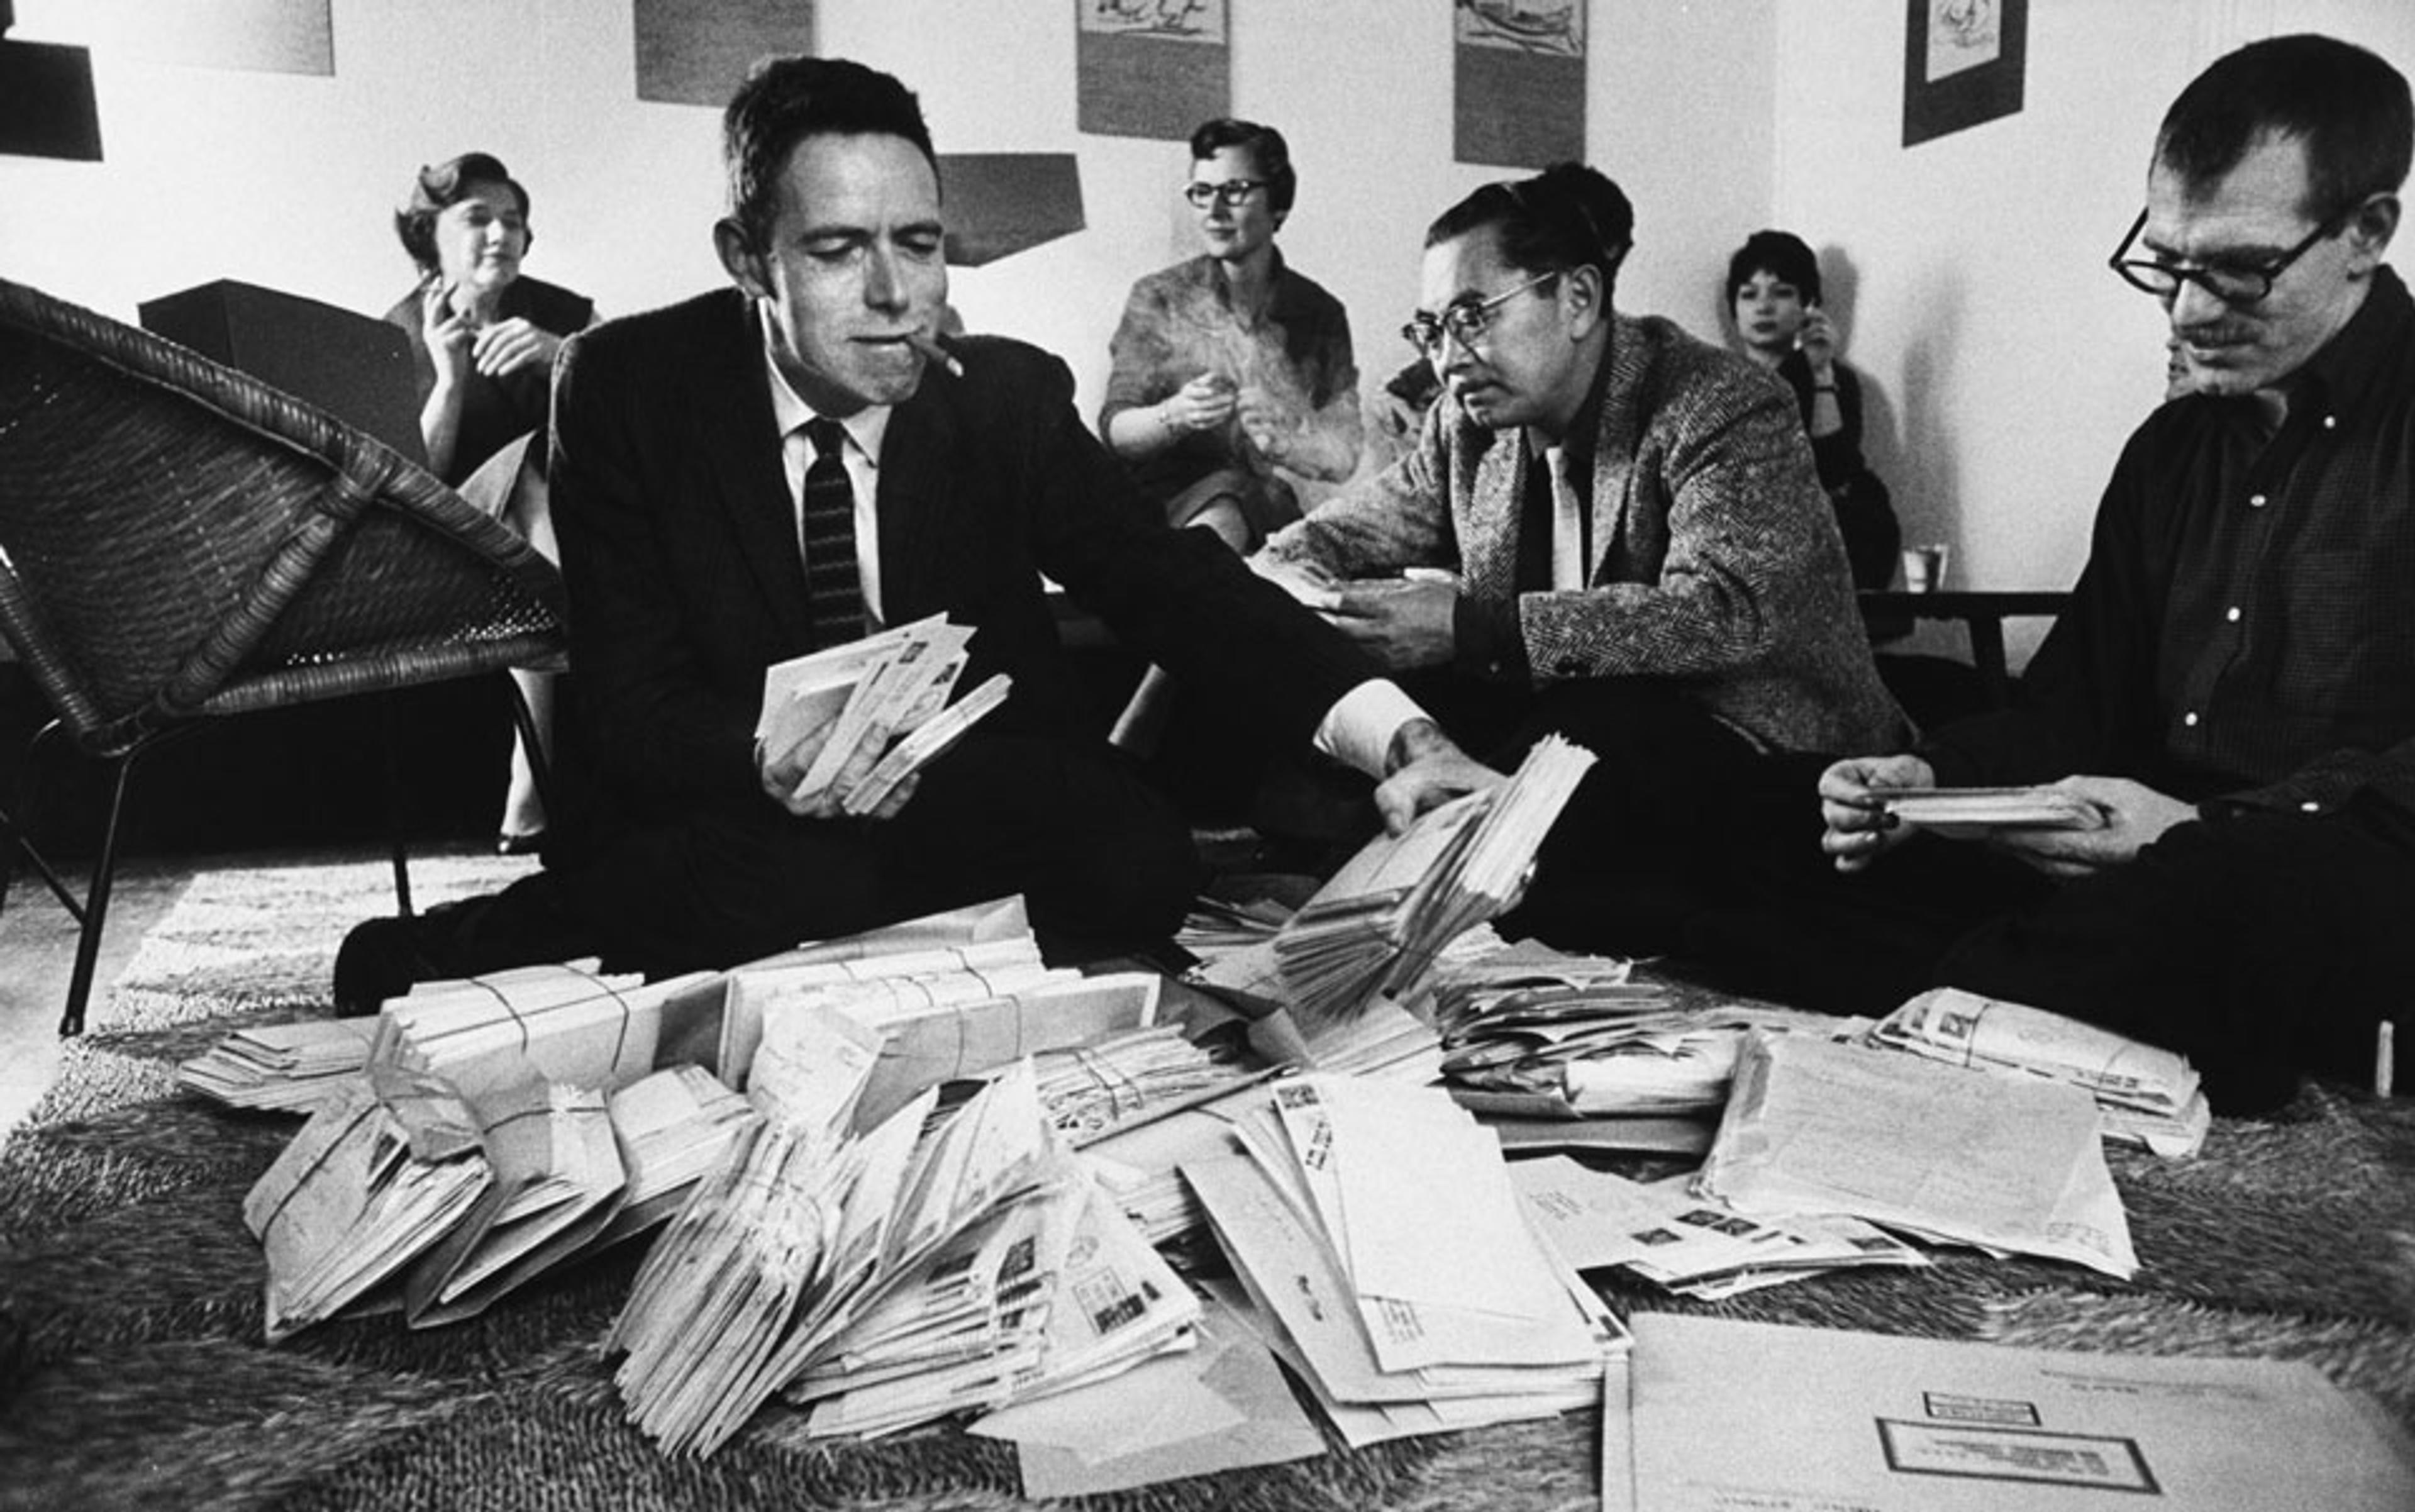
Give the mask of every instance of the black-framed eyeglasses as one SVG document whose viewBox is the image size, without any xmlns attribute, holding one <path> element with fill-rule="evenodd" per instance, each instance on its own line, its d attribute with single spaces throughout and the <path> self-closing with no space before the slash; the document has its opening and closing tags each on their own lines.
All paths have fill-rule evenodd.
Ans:
<svg viewBox="0 0 2415 1512">
<path fill-rule="evenodd" d="M 2297 244 L 2262 264 L 2214 263 L 2204 266 L 2184 266 L 2157 259 L 2127 257 L 2149 216 L 2143 209 L 2108 262 L 2109 267 L 2133 287 L 2165 299 L 2175 295 L 2183 282 L 2195 284 L 2227 305 L 2242 307 L 2255 306 L 2269 296 L 2277 278 L 2316 245 L 2339 232 L 2358 207 L 2354 205 L 2320 223 Z"/>
<path fill-rule="evenodd" d="M 1198 180 L 1188 184 L 1182 191 L 1185 199 L 1196 208 L 1205 209 L 1219 202 L 1227 208 L 1238 208 L 1252 193 L 1267 187 L 1269 181 L 1251 179 L 1235 179 L 1213 184 Z"/>
<path fill-rule="evenodd" d="M 1494 311 L 1512 298 L 1557 279 L 1561 270 L 1552 270 L 1510 289 L 1482 299 L 1463 299 L 1449 306 L 1438 316 L 1418 312 L 1401 327 L 1402 337 L 1429 361 L 1440 356 L 1445 337 L 1457 340 L 1464 350 L 1481 338 L 1492 321 Z"/>
</svg>

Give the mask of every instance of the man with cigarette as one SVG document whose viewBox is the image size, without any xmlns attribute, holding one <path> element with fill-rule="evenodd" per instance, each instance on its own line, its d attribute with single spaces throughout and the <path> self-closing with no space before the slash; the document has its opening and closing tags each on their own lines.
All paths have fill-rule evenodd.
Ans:
<svg viewBox="0 0 2415 1512">
<path fill-rule="evenodd" d="M 1057 358 L 1004 338 L 933 339 L 948 294 L 938 162 L 916 99 L 896 79 L 843 60 L 783 58 L 758 67 L 724 117 L 730 209 L 713 233 L 733 287 L 596 328 L 566 346 L 557 373 L 551 477 L 572 610 L 572 656 L 597 789 L 535 876 L 488 900 L 356 928 L 336 967 L 338 1008 L 365 1012 L 412 981 L 588 954 L 651 973 L 714 966 L 985 897 L 1022 892 L 1045 947 L 1132 946 L 1170 936 L 1198 881 L 1187 825 L 1110 752 L 1065 664 L 1041 579 L 1044 573 L 1138 649 L 1286 739 L 1309 740 L 1382 781 L 1377 797 L 1391 820 L 1497 776 L 1464 756 L 1349 644 L 1204 533 L 1165 528 L 1073 412 L 1072 376 Z M 821 741 L 771 752 L 754 741 L 766 666 L 938 613 L 973 631 L 961 687 L 1008 673 L 1012 695 L 961 742 L 859 818 L 841 809 L 885 743 L 870 739 L 832 783 L 799 796 Z"/>
<path fill-rule="evenodd" d="M 2415 126 L 2407 80 L 2378 56 L 2328 37 L 2294 35 L 2255 43 L 2215 62 L 2180 95 L 2164 119 L 2147 176 L 2145 208 L 2110 260 L 2114 273 L 2161 302 L 2190 380 L 2132 436 L 2106 490 L 2075 599 L 2031 663 L 2019 708 L 1937 729 L 1911 752 L 1839 761 L 1819 780 L 1834 876 L 1779 893 L 1798 951 L 1758 957 L 1769 979 L 1849 1011 L 1880 1011 L 1931 981 L 2064 1012 L 2189 1055 L 2217 1109 L 2245 1112 L 2287 1099 L 2304 1069 L 2364 1079 L 2380 1023 L 2415 1000 L 2415 303 L 2382 257 L 2397 226 Z M 2079 802 L 2081 828 L 1988 827 L 1984 845 L 1926 837 L 1893 809 L 1904 788 L 2036 784 Z M 1746 926 L 1702 945 L 1735 961 L 1769 932 Z"/>
</svg>

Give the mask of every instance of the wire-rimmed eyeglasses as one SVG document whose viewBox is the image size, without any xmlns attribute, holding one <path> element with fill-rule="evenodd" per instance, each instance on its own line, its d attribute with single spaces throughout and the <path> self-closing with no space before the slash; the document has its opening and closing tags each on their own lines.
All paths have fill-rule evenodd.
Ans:
<svg viewBox="0 0 2415 1512">
<path fill-rule="evenodd" d="M 1465 299 L 1448 306 L 1438 317 L 1421 312 L 1413 316 L 1401 329 L 1402 337 L 1424 357 L 1431 361 L 1440 355 L 1446 337 L 1455 340 L 1465 350 L 1480 339 L 1493 320 L 1493 311 L 1514 297 L 1558 278 L 1561 270 L 1552 270 L 1499 293 L 1481 299 Z"/>
<path fill-rule="evenodd" d="M 2317 225 L 2303 239 L 2268 262 L 2258 264 L 2215 262 L 2202 266 L 2185 266 L 2158 259 L 2127 257 L 2149 216 L 2143 209 L 2107 264 L 2131 286 L 2164 299 L 2175 295 L 2183 282 L 2193 283 L 2227 305 L 2242 307 L 2255 306 L 2269 296 L 2277 278 L 2316 245 L 2341 230 L 2359 206 L 2352 206 Z"/>
<path fill-rule="evenodd" d="M 1184 197 L 1194 208 L 1205 209 L 1219 202 L 1226 208 L 1238 208 L 1252 193 L 1268 187 L 1268 181 L 1252 179 L 1234 179 L 1213 184 L 1202 181 L 1191 182 L 1182 191 Z"/>
</svg>

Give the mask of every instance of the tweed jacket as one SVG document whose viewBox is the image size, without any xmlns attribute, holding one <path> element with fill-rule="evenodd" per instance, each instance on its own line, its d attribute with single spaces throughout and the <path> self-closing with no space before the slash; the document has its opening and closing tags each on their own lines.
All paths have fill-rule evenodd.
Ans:
<svg viewBox="0 0 2415 1512">
<path fill-rule="evenodd" d="M 1614 317 L 1592 471 L 1591 536 L 1595 557 L 1583 591 L 1520 592 L 1515 580 L 1522 487 L 1532 457 L 1522 427 L 1497 433 L 1470 422 L 1447 396 L 1433 406 L 1415 444 L 1392 468 L 1331 500 L 1268 543 L 1271 561 L 1310 560 L 1344 577 L 1387 576 L 1411 565 L 1449 568 L 1479 603 L 1515 602 L 1520 638 L 1535 682 L 1631 675 L 1672 679 L 1712 714 L 1764 750 L 1836 754 L 1898 749 L 1906 734 L 1902 714 L 1879 681 L 1861 623 L 1841 541 L 1787 387 L 1748 362 L 1692 338 L 1666 319 Z"/>
<path fill-rule="evenodd" d="M 768 664 L 815 649 L 798 536 L 757 315 L 735 289 L 598 325 L 567 342 L 558 369 L 550 479 L 571 612 L 572 660 L 603 779 L 601 820 L 611 823 L 685 816 L 702 807 L 761 808 L 751 739 Z M 1042 585 L 1043 573 L 1138 651 L 1255 717 L 1275 740 L 1307 740 L 1331 704 L 1375 671 L 1366 656 L 1205 533 L 1167 529 L 1073 412 L 1072 374 L 1051 354 L 1002 337 L 966 337 L 952 344 L 965 374 L 934 371 L 891 413 L 878 462 L 878 508 L 884 616 L 892 624 L 939 612 L 975 630 L 963 687 L 1003 670 L 1015 680 L 1009 702 L 984 727 L 994 731 L 1098 739 L 1091 703 L 1066 662 Z"/>
</svg>

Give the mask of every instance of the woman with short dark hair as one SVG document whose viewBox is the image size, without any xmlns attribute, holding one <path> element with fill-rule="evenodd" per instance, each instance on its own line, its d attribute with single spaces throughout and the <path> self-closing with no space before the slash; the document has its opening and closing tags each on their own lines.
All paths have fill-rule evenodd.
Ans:
<svg viewBox="0 0 2415 1512">
<path fill-rule="evenodd" d="M 1836 356 L 1837 329 L 1822 305 L 1822 287 L 1817 256 L 1804 240 L 1784 231 L 1765 230 L 1753 233 L 1730 260 L 1725 300 L 1746 355 L 1784 379 L 1794 391 L 1822 486 L 1835 508 L 1857 589 L 1884 589 L 1892 583 L 1901 534 L 1888 490 L 1868 465 L 1861 451 L 1863 402 L 1859 375 Z"/>
<path fill-rule="evenodd" d="M 422 405 L 421 430 L 430 470 L 512 525 L 548 560 L 558 560 L 544 485 L 552 363 L 563 338 L 593 322 L 590 299 L 520 273 L 532 239 L 529 195 L 497 157 L 475 151 L 419 170 L 393 219 L 398 238 L 419 273 L 418 282 L 384 316 L 409 337 Z M 513 775 L 498 844 L 506 854 L 532 850 L 546 821 L 526 753 L 516 742 Z M 540 732 L 549 736 L 553 688 L 551 673 L 515 672 Z"/>
</svg>

